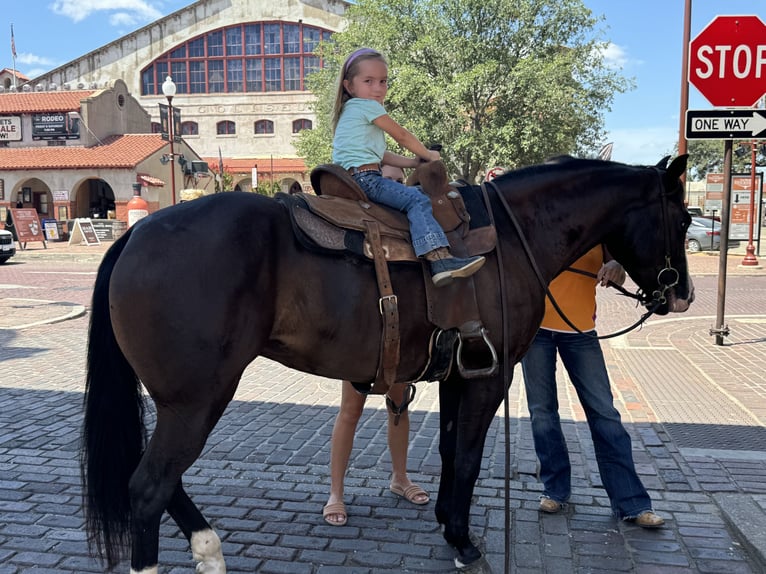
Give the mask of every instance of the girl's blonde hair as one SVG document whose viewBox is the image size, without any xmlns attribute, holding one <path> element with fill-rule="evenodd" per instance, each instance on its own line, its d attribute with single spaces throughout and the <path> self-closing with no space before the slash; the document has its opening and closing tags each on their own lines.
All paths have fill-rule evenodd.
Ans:
<svg viewBox="0 0 766 574">
<path fill-rule="evenodd" d="M 359 64 L 364 61 L 372 59 L 378 59 L 387 65 L 385 58 L 380 52 L 370 48 L 360 48 L 348 56 L 339 74 L 336 91 L 336 95 L 333 107 L 331 121 L 332 129 L 334 134 L 340 117 L 343 105 L 347 101 L 352 97 L 345 88 L 343 84 L 344 80 L 351 82 L 358 73 Z"/>
</svg>

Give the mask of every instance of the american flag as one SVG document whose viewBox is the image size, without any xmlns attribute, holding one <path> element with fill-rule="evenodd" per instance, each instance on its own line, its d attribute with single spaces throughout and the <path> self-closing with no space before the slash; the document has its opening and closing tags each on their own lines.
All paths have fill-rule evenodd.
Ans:
<svg viewBox="0 0 766 574">
<path fill-rule="evenodd" d="M 12 55 L 14 59 L 17 57 L 13 28 L 13 26 L 11 23 L 11 47 Z"/>
</svg>

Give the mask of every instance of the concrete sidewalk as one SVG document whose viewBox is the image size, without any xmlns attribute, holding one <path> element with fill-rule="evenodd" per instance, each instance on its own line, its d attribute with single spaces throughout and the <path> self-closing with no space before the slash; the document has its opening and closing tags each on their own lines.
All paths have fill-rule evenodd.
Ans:
<svg viewBox="0 0 766 574">
<path fill-rule="evenodd" d="M 573 464 L 573 497 L 565 513 L 549 516 L 536 512 L 540 491 L 523 388 L 518 373 L 510 395 L 511 529 L 505 533 L 503 513 L 504 452 L 503 417 L 499 414 L 488 435 L 471 514 L 471 530 L 481 539 L 489 570 L 503 572 L 504 535 L 510 536 L 510 563 L 514 574 L 587 572 L 657 574 L 696 573 L 760 573 L 766 571 L 766 286 L 764 269 L 740 268 L 741 254 L 729 256 L 727 308 L 731 334 L 722 346 L 713 345 L 709 332 L 715 312 L 718 258 L 704 253 L 688 257 L 699 297 L 687 314 L 651 319 L 642 329 L 603 343 L 617 406 L 632 437 L 637 468 L 660 513 L 668 520 L 665 528 L 651 532 L 613 519 L 600 481 L 584 413 L 563 373 L 559 387 L 560 410 Z M 230 574 L 258 572 L 320 573 L 443 572 L 452 570 L 452 551 L 443 543 L 433 518 L 433 504 L 415 508 L 389 495 L 384 401 L 370 397 L 359 429 L 346 484 L 349 525 L 339 529 L 323 524 L 320 512 L 328 493 L 329 438 L 339 399 L 337 382 L 299 373 L 261 358 L 246 370 L 236 396 L 208 442 L 205 452 L 184 477 L 190 493 L 221 534 Z M 88 247 L 49 244 L 49 249 L 29 249 L 0 267 L 0 429 L 0 574 L 103 571 L 87 554 L 83 537 L 77 459 L 87 318 L 85 312 L 96 265 L 108 245 Z M 420 384 L 413 407 L 409 471 L 435 498 L 439 479 L 437 385 Z M 193 570 L 185 542 L 170 520 L 163 521 L 160 571 L 187 572 Z M 607 294 L 599 297 L 601 334 L 629 325 L 638 312 L 628 300 Z M 51 288 L 50 272 L 56 274 L 58 289 Z"/>
</svg>

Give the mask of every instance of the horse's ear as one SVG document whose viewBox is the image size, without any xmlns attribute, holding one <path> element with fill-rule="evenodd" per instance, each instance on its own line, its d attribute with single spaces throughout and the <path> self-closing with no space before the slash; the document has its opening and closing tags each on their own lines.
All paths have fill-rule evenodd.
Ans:
<svg viewBox="0 0 766 574">
<path fill-rule="evenodd" d="M 672 178 L 675 179 L 679 178 L 686 170 L 687 166 L 688 154 L 682 154 L 684 155 L 677 156 L 671 163 L 667 170 L 668 175 Z"/>
<path fill-rule="evenodd" d="M 664 157 L 654 166 L 660 169 L 665 169 L 667 168 L 667 164 L 669 160 L 672 156 L 668 155 Z"/>
</svg>

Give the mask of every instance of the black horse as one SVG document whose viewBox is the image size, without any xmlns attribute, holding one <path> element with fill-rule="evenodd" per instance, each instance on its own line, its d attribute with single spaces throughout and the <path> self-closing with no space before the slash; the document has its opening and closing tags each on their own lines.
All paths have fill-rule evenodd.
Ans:
<svg viewBox="0 0 766 574">
<path fill-rule="evenodd" d="M 310 253 L 295 240 L 286 208 L 272 199 L 248 193 L 225 193 L 159 211 L 132 228 L 108 250 L 100 266 L 94 290 L 89 338 L 82 463 L 87 523 L 91 542 L 112 567 L 131 547 L 131 572 L 157 573 L 160 519 L 167 510 L 188 539 L 200 572 L 215 574 L 225 572 L 220 540 L 182 487 L 182 475 L 193 464 L 233 395 L 245 367 L 260 354 L 293 368 L 329 378 L 368 381 L 375 378 L 380 349 L 379 295 L 372 263 L 355 257 Z M 687 166 L 683 155 L 666 167 L 667 159 L 653 168 L 567 158 L 509 173 L 488 185 L 487 199 L 496 224 L 499 248 L 475 277 L 481 315 L 494 347 L 503 349 L 506 374 L 527 349 L 540 322 L 544 306 L 544 285 L 594 245 L 604 243 L 645 294 L 654 294 L 655 312 L 684 311 L 692 298 L 684 247 L 685 232 L 690 222 L 679 178 Z M 483 380 L 463 381 L 455 369 L 440 385 L 442 473 L 436 510 L 446 540 L 458 550 L 460 563 L 468 564 L 481 557 L 468 532 L 469 508 L 488 428 L 504 395 L 504 372 Z M 414 380 L 421 373 L 432 326 L 428 323 L 422 270 L 418 264 L 392 265 L 392 282 L 399 299 L 402 342 L 398 372 L 402 381 Z M 141 384 L 156 404 L 156 429 L 145 443 Z"/>
</svg>

